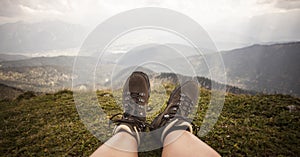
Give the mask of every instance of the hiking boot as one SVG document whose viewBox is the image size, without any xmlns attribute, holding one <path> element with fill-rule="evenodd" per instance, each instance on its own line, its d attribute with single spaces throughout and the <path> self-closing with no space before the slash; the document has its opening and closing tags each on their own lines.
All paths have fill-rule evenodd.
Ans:
<svg viewBox="0 0 300 157">
<path fill-rule="evenodd" d="M 113 134 L 115 134 L 121 131 L 123 131 L 127 132 L 136 138 L 138 144 L 139 146 L 140 141 L 140 137 L 139 132 L 144 132 L 146 128 L 146 106 L 148 102 L 150 94 L 150 84 L 148 76 L 145 73 L 136 71 L 137 72 L 133 72 L 127 80 L 123 88 L 123 93 L 122 100 L 124 112 L 121 119 L 116 120 L 112 120 L 116 115 L 110 118 L 113 122 L 117 124 L 113 132 Z"/>
<path fill-rule="evenodd" d="M 193 128 L 191 122 L 192 120 L 188 117 L 191 113 L 198 101 L 198 95 L 199 91 L 198 88 L 198 84 L 194 81 L 190 81 L 186 82 L 181 86 L 176 87 L 171 94 L 166 106 L 165 110 L 156 117 L 151 124 L 150 129 L 151 130 L 155 130 L 161 128 L 160 141 L 162 143 L 167 135 L 171 132 L 175 130 L 186 130 L 192 133 L 193 133 Z"/>
</svg>

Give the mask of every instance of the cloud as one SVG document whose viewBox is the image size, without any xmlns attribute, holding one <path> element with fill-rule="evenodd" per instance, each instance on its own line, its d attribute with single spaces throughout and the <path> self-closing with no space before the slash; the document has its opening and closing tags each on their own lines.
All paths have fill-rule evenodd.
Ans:
<svg viewBox="0 0 300 157">
<path fill-rule="evenodd" d="M 298 41 L 300 38 L 299 26 L 300 24 L 300 10 L 291 10 L 286 12 L 276 13 L 264 14 L 264 15 L 252 17 L 247 26 L 247 32 L 255 37 L 257 41 L 261 42 L 276 41 L 280 42 L 285 41 Z"/>
<path fill-rule="evenodd" d="M 31 0 L 1 0 L 0 3 L 0 16 L 5 17 L 14 17 L 19 16 L 26 15 L 38 12 L 39 13 L 44 12 L 42 13 L 53 12 L 64 12 L 68 11 L 72 8 L 71 7 L 68 0 L 53 0 L 49 1 Z"/>
<path fill-rule="evenodd" d="M 22 9 L 18 3 L 17 1 L 5 0 L 1 0 L 0 3 L 0 16 L 7 17 L 13 17 L 18 16 L 23 14 L 23 10 Z"/>
<path fill-rule="evenodd" d="M 64 12 L 70 10 L 71 7 L 69 1 L 65 0 L 53 0 L 49 1 L 31 0 L 28 0 L 24 1 L 20 1 L 19 4 L 25 7 L 27 7 L 33 10 L 41 11 L 54 10 L 58 11 L 59 12 Z"/>
<path fill-rule="evenodd" d="M 300 0 L 277 0 L 276 4 L 275 5 L 276 7 L 289 10 L 290 9 L 299 9 L 300 7 Z"/>
<path fill-rule="evenodd" d="M 272 5 L 276 8 L 287 10 L 298 9 L 300 9 L 300 0 L 257 0 L 257 4 L 268 5 Z"/>
</svg>

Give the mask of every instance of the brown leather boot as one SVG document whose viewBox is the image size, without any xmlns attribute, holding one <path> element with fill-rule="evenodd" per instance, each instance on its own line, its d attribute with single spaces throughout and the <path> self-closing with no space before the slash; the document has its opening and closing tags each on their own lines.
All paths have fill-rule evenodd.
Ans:
<svg viewBox="0 0 300 157">
<path fill-rule="evenodd" d="M 157 116 L 153 121 L 150 128 L 151 130 L 155 130 L 161 128 L 162 131 L 160 135 L 160 140 L 162 144 L 164 140 L 167 135 L 171 132 L 175 130 L 187 130 L 193 133 L 193 128 L 191 124 L 192 120 L 188 118 L 189 115 L 197 104 L 198 100 L 198 92 L 199 94 L 198 84 L 194 81 L 189 81 L 187 82 L 186 82 L 181 86 L 176 87 L 171 94 L 169 99 L 167 103 L 167 106 L 164 111 Z"/>
<path fill-rule="evenodd" d="M 148 76 L 145 73 L 137 71 L 133 72 L 127 80 L 123 88 L 123 97 L 122 99 L 124 112 L 122 118 L 117 120 L 113 120 L 114 116 L 110 119 L 117 124 L 113 132 L 113 134 L 115 134 L 121 131 L 125 131 L 134 136 L 137 140 L 138 146 L 140 142 L 140 137 L 139 132 L 144 132 L 146 128 L 146 106 L 148 102 L 150 95 L 150 84 Z"/>
</svg>

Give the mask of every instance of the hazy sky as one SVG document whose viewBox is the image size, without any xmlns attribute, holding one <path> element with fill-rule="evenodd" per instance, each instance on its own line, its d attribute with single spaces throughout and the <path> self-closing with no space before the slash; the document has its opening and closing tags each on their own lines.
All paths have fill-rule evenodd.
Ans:
<svg viewBox="0 0 300 157">
<path fill-rule="evenodd" d="M 49 1 L 35 0 L 1 0 L 0 3 L 1 8 L 0 13 L 1 19 L 1 23 L 12 22 L 20 20 L 27 21 L 37 21 L 49 19 L 59 19 L 65 21 L 77 23 L 82 23 L 91 25 L 96 24 L 101 20 L 119 12 L 139 7 L 153 6 L 169 8 L 179 11 L 190 16 L 198 21 L 203 21 L 203 23 L 212 24 L 224 20 L 230 19 L 230 21 L 243 22 L 242 20 L 268 13 L 285 13 L 300 8 L 300 0 L 195 0 L 191 1 L 187 0 L 122 0 L 88 0 L 84 1 L 80 0 L 53 0 Z"/>
<path fill-rule="evenodd" d="M 105 0 L 43 0 L 0 0 L 0 23 L 16 22 L 21 20 L 27 22 L 34 22 L 52 20 L 57 20 L 84 25 L 90 28 L 93 28 L 102 21 L 113 15 L 123 11 L 135 8 L 152 6 L 157 7 L 162 7 L 172 9 L 187 15 L 194 19 L 206 29 L 210 35 L 222 45 L 222 42 L 230 40 L 234 42 L 262 42 L 285 41 L 291 41 L 300 40 L 299 28 L 300 24 L 300 0 Z"/>
</svg>

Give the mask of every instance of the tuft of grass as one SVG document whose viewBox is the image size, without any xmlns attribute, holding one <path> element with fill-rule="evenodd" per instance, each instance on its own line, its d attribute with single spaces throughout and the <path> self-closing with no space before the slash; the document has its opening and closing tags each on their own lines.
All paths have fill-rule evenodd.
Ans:
<svg viewBox="0 0 300 157">
<path fill-rule="evenodd" d="M 88 156 L 96 150 L 103 142 L 94 137 L 85 127 L 81 121 L 76 109 L 72 93 L 71 91 L 66 90 L 53 94 L 48 94 L 36 96 L 31 96 L 17 100 L 5 101 L 0 101 L 0 156 Z M 300 104 L 300 99 L 294 97 L 283 95 L 254 95 L 256 96 L 228 94 L 225 99 L 225 103 L 221 114 L 213 130 L 200 139 L 211 146 L 223 156 L 296 156 L 300 154 L 300 149 L 298 149 L 300 142 L 300 111 L 294 111 L 291 112 L 285 107 L 293 105 L 299 108 Z M 110 116 L 117 113 L 122 112 L 122 108 L 114 98 L 116 96 L 122 96 L 107 90 L 105 91 L 97 91 L 97 100 L 104 111 Z M 202 88 L 201 90 L 199 105 L 194 123 L 201 126 L 206 111 L 211 97 L 211 92 Z M 156 93 L 154 89 L 151 95 L 150 105 L 152 110 L 148 111 L 149 115 L 147 121 L 151 121 L 159 111 L 163 109 L 161 102 L 161 93 Z M 148 152 L 139 153 L 140 156 L 161 156 L 161 149 Z M 170 91 L 175 87 L 172 85 L 166 85 L 166 94 L 170 94 Z M 168 96 L 164 96 L 163 100 L 167 100 Z"/>
</svg>

